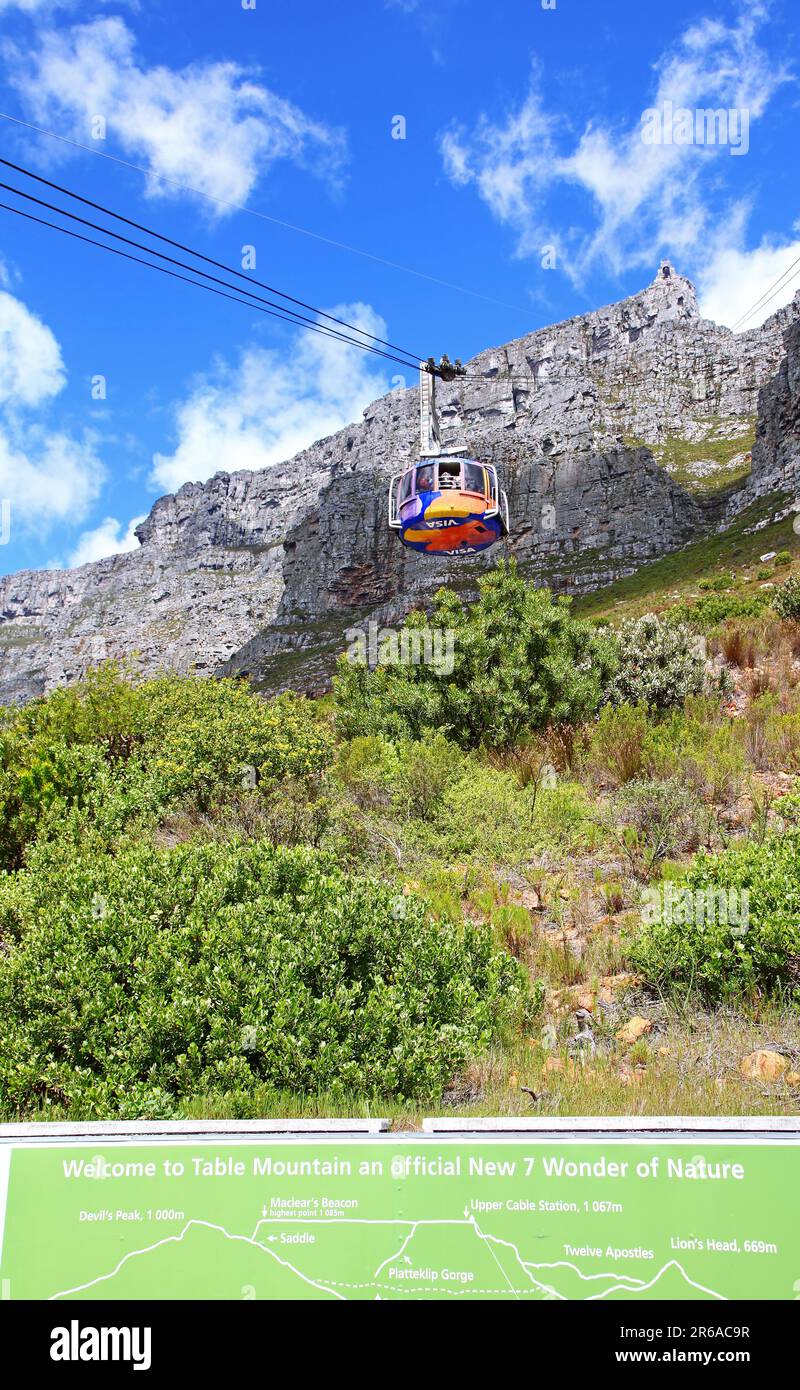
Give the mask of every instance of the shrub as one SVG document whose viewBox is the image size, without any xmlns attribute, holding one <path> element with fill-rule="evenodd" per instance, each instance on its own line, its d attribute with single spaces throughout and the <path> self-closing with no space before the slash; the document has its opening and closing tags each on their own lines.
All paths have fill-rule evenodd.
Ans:
<svg viewBox="0 0 800 1390">
<path fill-rule="evenodd" d="M 588 768 L 596 775 L 617 785 L 627 782 L 639 775 L 642 771 L 645 741 L 648 731 L 647 707 L 643 704 L 632 705 L 624 702 L 616 706 L 606 705 L 600 712 L 595 723 L 586 730 L 588 740 L 584 757 Z"/>
<path fill-rule="evenodd" d="M 648 614 L 636 619 L 625 620 L 618 631 L 618 668 L 609 689 L 608 696 L 612 703 L 644 704 L 655 709 L 666 709 L 681 705 L 688 696 L 696 694 L 702 689 L 705 675 L 704 658 L 697 648 L 697 640 L 684 624 L 661 622 L 656 615 Z"/>
<path fill-rule="evenodd" d="M 787 992 L 800 1000 L 800 829 L 793 828 L 780 835 L 769 835 L 760 845 L 750 841 L 715 857 L 700 853 L 683 881 L 702 910 L 688 913 L 689 921 L 674 921 L 675 914 L 666 913 L 645 924 L 629 942 L 633 963 L 651 982 L 667 992 L 696 990 L 709 1003 Z M 720 910 L 720 894 L 746 892 L 750 895 L 746 913 L 743 898 L 736 898 L 737 911 Z"/>
<path fill-rule="evenodd" d="M 800 575 L 792 575 L 782 583 L 772 597 L 772 606 L 779 616 L 786 619 L 800 620 Z"/>
<path fill-rule="evenodd" d="M 428 820 L 433 818 L 448 789 L 462 775 L 464 756 L 460 749 L 440 734 L 434 734 L 425 740 L 405 743 L 400 747 L 397 783 L 394 796 L 394 805 L 403 815 Z"/>
<path fill-rule="evenodd" d="M 161 852 L 141 845 L 102 858 L 39 848 L 36 866 L 0 883 L 0 926 L 6 945 L 0 957 L 0 1000 L 4 1037 L 0 1066 L 0 1104 L 7 1113 L 26 1113 L 50 1104 L 87 1117 L 173 1112 L 196 1094 L 249 1093 L 264 1085 L 309 1095 L 411 1098 L 435 1095 L 449 1077 L 527 1009 L 526 981 L 516 963 L 493 947 L 489 928 L 432 921 L 414 896 L 405 897 L 400 915 L 390 888 L 342 874 L 328 857 L 309 850 L 274 850 L 266 844 L 187 845 Z"/>
<path fill-rule="evenodd" d="M 306 783 L 318 775 L 330 759 L 333 739 L 308 702 L 289 696 L 265 702 L 240 683 L 171 676 L 133 686 L 123 669 L 108 664 L 69 689 L 60 689 L 20 710 L 0 711 L 0 867 L 18 868 L 33 838 L 88 834 L 109 841 L 136 818 L 152 821 L 182 800 L 203 811 L 260 784 L 264 796 L 271 795 L 276 780 L 287 778 Z"/>
<path fill-rule="evenodd" d="M 770 599 L 766 592 L 744 595 L 712 593 L 693 601 L 683 601 L 671 606 L 664 617 L 667 623 L 686 624 L 696 630 L 705 630 L 731 618 L 752 618 L 761 615 L 769 605 Z M 760 578 L 770 578 L 773 571 L 766 571 Z"/>
<path fill-rule="evenodd" d="M 392 788 L 397 778 L 399 763 L 397 751 L 393 744 L 379 735 L 361 735 L 341 745 L 338 751 L 336 767 L 339 780 L 356 803 L 363 809 L 389 806 Z"/>
<path fill-rule="evenodd" d="M 698 588 L 703 592 L 708 592 L 717 593 L 724 592 L 735 584 L 736 580 L 733 574 L 721 575 L 700 579 L 698 583 Z"/>
<path fill-rule="evenodd" d="M 510 748 L 529 732 L 552 724 L 580 722 L 596 709 L 613 670 L 613 643 L 590 625 L 571 618 L 569 602 L 523 581 L 513 562 L 502 562 L 478 580 L 478 600 L 465 604 L 453 590 L 441 589 L 436 596 L 430 620 L 420 613 L 410 615 L 402 631 L 413 636 L 429 627 L 449 634 L 453 644 L 452 672 L 428 663 L 381 665 L 371 672 L 365 664 L 342 658 L 334 687 L 338 726 L 347 738 L 364 732 L 419 739 L 434 729 L 466 749 L 483 745 Z"/>
<path fill-rule="evenodd" d="M 727 662 L 742 669 L 753 669 L 756 659 L 756 638 L 751 626 L 744 626 L 741 621 L 728 619 L 722 629 L 718 638 L 719 647 Z"/>
<path fill-rule="evenodd" d="M 774 561 L 774 565 L 776 568 L 783 567 L 792 563 L 793 556 L 789 550 L 782 550 L 776 554 Z"/>
<path fill-rule="evenodd" d="M 252 783 L 283 776 L 304 777 L 321 771 L 331 759 L 331 738 L 302 698 L 287 695 L 265 702 L 238 680 L 167 679 L 148 683 L 143 692 L 146 700 L 146 736 L 153 763 L 162 783 L 165 800 L 190 795 L 203 810 L 211 806 L 215 798 Z"/>
<path fill-rule="evenodd" d="M 677 777 L 714 803 L 727 803 L 739 794 L 746 766 L 745 746 L 746 730 L 742 722 L 721 717 L 719 703 L 706 697 L 698 697 L 687 702 L 685 712 L 674 711 L 648 730 L 643 751 L 643 761 L 649 776 L 662 779 Z"/>
<path fill-rule="evenodd" d="M 534 788 L 520 789 L 514 775 L 471 758 L 467 762 L 460 777 L 449 787 L 442 800 L 436 819 L 441 842 L 448 855 L 455 858 L 465 855 L 473 855 L 490 860 L 505 858 L 509 863 L 524 858 L 530 847 L 534 820 L 534 808 L 537 800 Z"/>
<path fill-rule="evenodd" d="M 600 843 L 602 837 L 587 793 L 580 784 L 572 782 L 559 782 L 553 788 L 541 787 L 536 797 L 532 842 L 533 848 L 567 851 L 578 848 L 591 851 Z"/>
<path fill-rule="evenodd" d="M 651 779 L 637 779 L 626 784 L 616 795 L 614 806 L 618 822 L 623 828 L 623 842 L 636 866 L 647 876 L 656 863 L 684 850 L 696 847 L 700 809 L 696 795 L 676 777 L 663 780 Z"/>
</svg>

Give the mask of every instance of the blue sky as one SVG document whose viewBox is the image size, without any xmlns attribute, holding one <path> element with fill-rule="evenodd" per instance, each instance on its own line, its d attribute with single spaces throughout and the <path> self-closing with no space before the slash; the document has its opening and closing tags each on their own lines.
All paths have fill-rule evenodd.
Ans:
<svg viewBox="0 0 800 1390">
<path fill-rule="evenodd" d="M 422 354 L 462 356 L 634 292 L 649 282 L 664 255 L 697 282 L 704 313 L 731 325 L 800 254 L 797 55 L 800 14 L 793 0 L 763 4 L 676 0 L 656 9 L 633 0 L 509 0 L 492 10 L 476 0 L 307 0 L 303 7 L 266 0 L 105 0 L 0 0 L 2 111 L 114 158 L 104 158 L 0 118 L 0 154 L 238 267 L 245 246 L 255 246 L 257 277 Z M 299 331 L 0 212 L 0 498 L 10 501 L 10 526 L 0 551 L 0 571 L 78 563 L 136 545 L 130 529 L 159 495 L 223 469 L 270 466 L 357 416 L 369 401 L 398 383 L 399 368 Z M 713 109 L 738 113 L 725 141 L 645 142 L 642 113 L 667 109 Z M 763 314 L 789 299 L 800 280 L 788 281 Z"/>
</svg>

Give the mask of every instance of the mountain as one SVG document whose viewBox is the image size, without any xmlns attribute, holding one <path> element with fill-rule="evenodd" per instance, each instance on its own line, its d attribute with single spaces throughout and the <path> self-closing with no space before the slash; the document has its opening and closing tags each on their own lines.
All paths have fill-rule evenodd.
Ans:
<svg viewBox="0 0 800 1390">
<path fill-rule="evenodd" d="M 665 261 L 650 286 L 627 299 L 482 352 L 468 363 L 468 378 L 437 387 L 444 444 L 464 444 L 472 455 L 499 465 L 510 502 L 512 533 L 507 549 L 533 578 L 558 590 L 578 592 L 605 584 L 730 519 L 758 497 L 784 496 L 795 488 L 800 444 L 800 296 L 756 329 L 736 334 L 701 317 L 693 285 Z M 468 592 L 501 548 L 473 558 L 433 558 L 406 551 L 386 525 L 387 483 L 418 451 L 418 391 L 394 391 L 366 408 L 363 419 L 267 471 L 222 473 L 158 500 L 137 533 L 141 548 L 69 571 L 27 571 L 0 579 L 0 702 L 22 701 L 76 678 L 105 657 L 131 657 L 144 673 L 170 668 L 212 674 L 248 673 L 262 689 L 324 686 L 348 628 L 368 620 L 393 624 L 447 581 Z"/>
</svg>

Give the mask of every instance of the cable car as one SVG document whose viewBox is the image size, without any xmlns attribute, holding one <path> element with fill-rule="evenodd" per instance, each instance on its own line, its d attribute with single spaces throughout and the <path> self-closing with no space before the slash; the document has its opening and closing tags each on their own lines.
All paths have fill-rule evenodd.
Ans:
<svg viewBox="0 0 800 1390">
<path fill-rule="evenodd" d="M 482 552 L 509 533 L 508 501 L 499 487 L 496 468 L 470 459 L 443 455 L 422 459 L 392 479 L 389 492 L 389 527 L 398 531 L 403 544 L 416 551 L 444 555 L 467 555 Z"/>
<path fill-rule="evenodd" d="M 442 448 L 436 411 L 434 383 L 437 376 L 449 381 L 465 372 L 460 363 L 452 364 L 444 356 L 438 368 L 432 359 L 420 364 L 421 459 L 392 477 L 389 488 L 388 526 L 398 532 L 404 545 L 419 552 L 442 555 L 470 555 L 482 552 L 510 533 L 507 495 L 500 489 L 496 467 L 461 456 L 464 450 L 446 450 Z"/>
</svg>

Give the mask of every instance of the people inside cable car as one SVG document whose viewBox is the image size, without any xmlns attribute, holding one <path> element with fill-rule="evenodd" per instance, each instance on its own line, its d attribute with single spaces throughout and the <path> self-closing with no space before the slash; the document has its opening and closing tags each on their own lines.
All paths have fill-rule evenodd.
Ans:
<svg viewBox="0 0 800 1390">
<path fill-rule="evenodd" d="M 390 524 L 399 531 L 403 544 L 412 549 L 433 554 L 474 554 L 486 549 L 508 534 L 508 512 L 505 494 L 500 490 L 495 466 L 457 457 L 441 456 L 438 460 L 424 459 L 392 480 L 390 499 Z"/>
<path fill-rule="evenodd" d="M 460 463 L 439 463 L 439 489 L 460 489 L 461 468 Z"/>
</svg>

